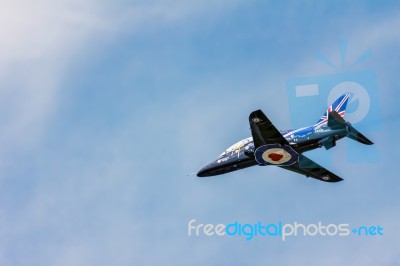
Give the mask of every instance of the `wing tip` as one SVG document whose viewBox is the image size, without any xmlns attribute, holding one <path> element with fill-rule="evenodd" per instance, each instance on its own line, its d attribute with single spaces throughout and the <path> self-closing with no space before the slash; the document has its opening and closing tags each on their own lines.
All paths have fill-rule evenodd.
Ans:
<svg viewBox="0 0 400 266">
<path fill-rule="evenodd" d="M 322 181 L 333 183 L 335 183 L 345 180 L 340 177 L 336 176 L 332 176 L 326 175 L 327 176 L 323 176 L 319 179 Z"/>
</svg>

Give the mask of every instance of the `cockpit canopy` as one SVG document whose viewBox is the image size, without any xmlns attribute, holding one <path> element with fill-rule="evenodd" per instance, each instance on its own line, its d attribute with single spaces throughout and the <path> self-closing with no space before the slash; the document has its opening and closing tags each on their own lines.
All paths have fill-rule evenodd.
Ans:
<svg viewBox="0 0 400 266">
<path fill-rule="evenodd" d="M 240 150 L 241 149 L 247 145 L 254 140 L 252 139 L 254 138 L 250 137 L 245 139 L 244 139 L 234 144 L 225 150 L 219 157 L 219 158 L 224 157 L 224 156 L 232 153 L 239 152 Z"/>
</svg>

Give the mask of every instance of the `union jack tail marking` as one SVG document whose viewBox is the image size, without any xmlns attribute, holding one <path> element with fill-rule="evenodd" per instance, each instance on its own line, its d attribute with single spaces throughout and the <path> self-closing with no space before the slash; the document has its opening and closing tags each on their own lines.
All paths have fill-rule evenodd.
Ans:
<svg viewBox="0 0 400 266">
<path fill-rule="evenodd" d="M 346 108 L 350 94 L 345 94 L 341 96 L 332 104 L 332 105 L 328 107 L 326 112 L 325 112 L 314 126 L 317 129 L 327 124 L 329 111 L 330 112 L 335 111 L 342 117 L 344 117 Z"/>
</svg>

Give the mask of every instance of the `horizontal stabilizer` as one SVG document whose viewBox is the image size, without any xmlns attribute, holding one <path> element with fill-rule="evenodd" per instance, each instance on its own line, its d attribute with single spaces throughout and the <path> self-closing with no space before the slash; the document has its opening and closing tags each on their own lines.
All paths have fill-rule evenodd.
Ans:
<svg viewBox="0 0 400 266">
<path fill-rule="evenodd" d="M 370 145 L 371 145 L 374 143 L 366 137 L 354 128 L 352 125 L 348 124 L 348 128 L 349 134 L 346 136 L 354 140 L 363 144 Z"/>
<path fill-rule="evenodd" d="M 329 112 L 328 117 L 328 127 L 333 128 L 344 128 L 347 124 L 345 120 L 335 111 L 331 111 L 333 112 Z"/>
</svg>

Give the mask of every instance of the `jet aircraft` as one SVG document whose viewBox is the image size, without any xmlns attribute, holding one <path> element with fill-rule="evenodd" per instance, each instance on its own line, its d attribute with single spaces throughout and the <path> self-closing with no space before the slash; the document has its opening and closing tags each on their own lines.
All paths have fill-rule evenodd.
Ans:
<svg viewBox="0 0 400 266">
<path fill-rule="evenodd" d="M 324 147 L 328 150 L 335 146 L 337 140 L 347 137 L 363 144 L 371 145 L 374 143 L 359 132 L 348 122 L 344 120 L 345 111 L 350 95 L 345 93 L 334 102 L 314 125 L 293 130 L 279 131 L 261 110 L 254 111 L 249 115 L 249 120 L 252 136 L 238 142 L 228 148 L 214 161 L 203 167 L 197 174 L 198 177 L 203 177 L 219 175 L 257 165 L 262 166 L 273 165 L 310 177 L 327 182 L 338 182 L 343 180 L 342 178 L 333 173 L 306 157 L 303 153 L 318 148 Z"/>
</svg>

